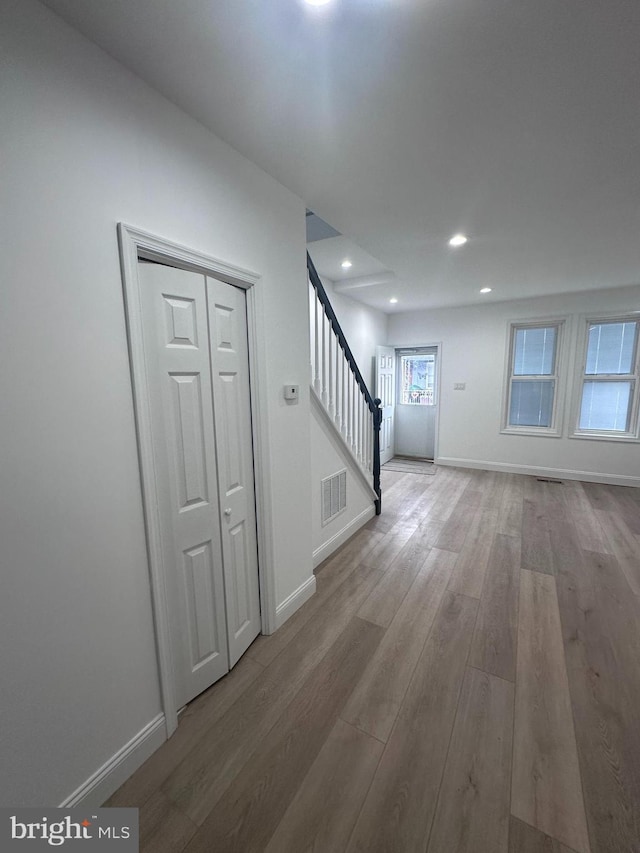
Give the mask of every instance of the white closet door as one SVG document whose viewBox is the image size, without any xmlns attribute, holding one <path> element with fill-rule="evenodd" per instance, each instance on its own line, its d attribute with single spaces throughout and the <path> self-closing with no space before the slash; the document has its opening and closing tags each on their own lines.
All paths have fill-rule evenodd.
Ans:
<svg viewBox="0 0 640 853">
<path fill-rule="evenodd" d="M 244 291 L 212 278 L 207 278 L 207 285 L 217 457 L 229 654 L 230 666 L 234 665 L 260 631 L 260 616 L 252 440 L 246 310 L 246 299 Z"/>
<path fill-rule="evenodd" d="M 177 708 L 183 705 L 227 672 L 229 668 L 218 497 L 205 276 L 142 261 L 139 265 L 144 341 L 151 409 L 152 438 L 158 488 L 157 499 L 162 521 L 162 558 L 172 636 L 173 663 Z"/>
<path fill-rule="evenodd" d="M 376 351 L 376 396 L 381 400 L 382 418 L 380 432 L 380 464 L 387 462 L 394 456 L 394 421 L 395 399 L 395 351 L 393 347 L 377 346 Z"/>
</svg>

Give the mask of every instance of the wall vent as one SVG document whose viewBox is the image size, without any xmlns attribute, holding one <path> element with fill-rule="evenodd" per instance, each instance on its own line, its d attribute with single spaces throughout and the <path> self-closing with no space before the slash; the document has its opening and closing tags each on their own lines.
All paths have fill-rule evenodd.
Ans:
<svg viewBox="0 0 640 853">
<path fill-rule="evenodd" d="M 325 525 L 328 523 L 346 508 L 346 469 L 322 480 L 321 485 L 322 511 L 322 524 Z"/>
</svg>

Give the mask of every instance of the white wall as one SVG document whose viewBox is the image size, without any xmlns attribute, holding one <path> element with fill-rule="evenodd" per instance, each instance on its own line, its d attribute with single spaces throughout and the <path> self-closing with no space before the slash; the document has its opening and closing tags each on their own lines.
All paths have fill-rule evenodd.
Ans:
<svg viewBox="0 0 640 853">
<path fill-rule="evenodd" d="M 465 464 L 519 470 L 561 472 L 565 475 L 600 475 L 637 485 L 640 477 L 640 449 L 638 445 L 611 441 L 568 439 L 568 398 L 564 414 L 564 432 L 561 438 L 500 434 L 508 326 L 510 321 L 569 315 L 569 352 L 575 352 L 575 341 L 580 315 L 584 313 L 640 310 L 640 286 L 631 287 L 525 300 L 393 315 L 389 319 L 389 343 L 394 346 L 411 346 L 442 341 L 439 443 L 437 449 L 438 461 L 461 465 Z M 453 384 L 466 382 L 466 391 L 453 391 Z"/>
<path fill-rule="evenodd" d="M 323 414 L 321 403 L 316 403 L 311 406 L 311 485 L 312 535 L 314 562 L 316 566 L 325 559 L 374 515 L 374 495 L 364 485 L 355 463 L 334 429 L 327 422 L 327 416 Z M 346 485 L 347 501 L 347 508 L 323 527 L 322 522 L 321 480 L 344 469 L 348 472 Z"/>
<path fill-rule="evenodd" d="M 344 294 L 338 294 L 334 292 L 332 280 L 322 277 L 322 282 L 360 370 L 370 392 L 375 398 L 375 346 L 386 344 L 388 316 L 382 312 L 357 302 Z"/>
<path fill-rule="evenodd" d="M 181 112 L 34 0 L 5 1 L 0 12 L 0 58 L 4 219 L 0 228 L 2 385 L 1 594 L 0 805 L 58 805 L 159 713 L 160 705 L 116 229 L 119 220 L 261 274 L 264 344 L 262 375 L 271 465 L 269 540 L 277 576 L 277 605 L 311 577 L 308 361 L 308 336 L 304 207 L 300 200 Z M 300 404 L 286 407 L 281 390 L 284 383 L 300 384 Z"/>
</svg>

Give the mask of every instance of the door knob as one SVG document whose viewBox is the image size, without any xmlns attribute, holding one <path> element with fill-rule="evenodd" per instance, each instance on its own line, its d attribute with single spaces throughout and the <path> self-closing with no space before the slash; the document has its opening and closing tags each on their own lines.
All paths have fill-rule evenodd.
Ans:
<svg viewBox="0 0 640 853">
<path fill-rule="evenodd" d="M 232 512 L 231 508 L 226 508 L 224 511 L 224 515 L 228 517 L 230 517 L 232 513 Z"/>
</svg>

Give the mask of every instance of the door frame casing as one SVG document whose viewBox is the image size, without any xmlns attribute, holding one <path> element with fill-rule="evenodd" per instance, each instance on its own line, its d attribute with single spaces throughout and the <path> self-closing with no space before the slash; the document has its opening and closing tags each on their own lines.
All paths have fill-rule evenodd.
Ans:
<svg viewBox="0 0 640 853">
<path fill-rule="evenodd" d="M 442 342 L 434 342 L 436 343 L 408 344 L 401 345 L 395 344 L 390 344 L 394 349 L 396 353 L 396 384 L 397 386 L 397 363 L 398 353 L 406 353 L 411 350 L 436 349 L 436 380 L 437 398 L 435 418 L 434 457 L 434 464 L 437 463 L 439 439 L 442 392 L 441 370 L 442 354 Z M 396 398 L 398 390 L 396 386 Z"/>
<path fill-rule="evenodd" d="M 263 295 L 260 275 L 120 222 L 117 229 L 120 255 L 140 474 L 160 685 L 167 737 L 175 731 L 178 722 L 168 602 L 157 496 L 158 484 L 152 444 L 150 398 L 143 333 L 138 262 L 141 258 L 214 277 L 244 290 L 246 294 L 252 431 L 254 465 L 259 578 L 262 634 L 272 633 L 276 628 L 275 605 L 276 599 L 270 502 L 266 499 L 270 491 L 269 452 L 266 412 L 264 364 L 263 315 Z"/>
</svg>

